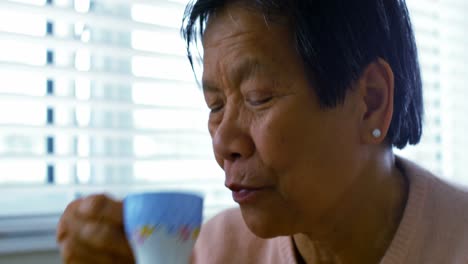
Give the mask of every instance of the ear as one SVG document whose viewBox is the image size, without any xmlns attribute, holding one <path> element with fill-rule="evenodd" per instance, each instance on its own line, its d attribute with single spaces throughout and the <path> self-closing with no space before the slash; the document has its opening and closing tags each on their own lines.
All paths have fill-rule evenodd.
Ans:
<svg viewBox="0 0 468 264">
<path fill-rule="evenodd" d="M 380 144 L 385 140 L 391 121 L 393 113 L 394 87 L 394 77 L 393 72 L 389 64 L 384 60 L 380 58 L 367 66 L 357 83 L 359 91 L 358 93 L 360 97 L 362 107 L 361 124 L 362 124 L 360 132 L 361 140 L 364 144 Z M 381 132 L 378 136 L 373 133 L 377 128 Z"/>
</svg>

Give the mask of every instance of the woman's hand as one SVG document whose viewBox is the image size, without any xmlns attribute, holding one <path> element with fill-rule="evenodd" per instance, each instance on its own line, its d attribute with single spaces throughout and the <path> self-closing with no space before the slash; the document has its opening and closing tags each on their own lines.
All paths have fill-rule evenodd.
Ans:
<svg viewBox="0 0 468 264">
<path fill-rule="evenodd" d="M 69 204 L 61 218 L 57 230 L 57 240 L 60 246 L 61 255 L 64 263 L 113 263 L 131 264 L 135 263 L 131 249 L 126 239 L 123 226 L 122 202 L 113 200 L 105 195 L 95 195 L 76 200 Z"/>
</svg>

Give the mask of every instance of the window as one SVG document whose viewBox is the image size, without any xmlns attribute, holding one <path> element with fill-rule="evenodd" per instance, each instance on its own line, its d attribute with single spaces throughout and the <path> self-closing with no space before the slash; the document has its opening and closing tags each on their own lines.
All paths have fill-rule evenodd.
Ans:
<svg viewBox="0 0 468 264">
<path fill-rule="evenodd" d="M 221 209 L 235 205 L 223 185 L 223 173 L 212 157 L 211 143 L 206 126 L 208 114 L 201 91 L 197 86 L 185 55 L 185 45 L 178 32 L 186 2 L 158 1 L 96 0 L 15 0 L 0 2 L 0 123 L 0 191 L 0 252 L 49 248 L 55 248 L 54 229 L 59 216 L 67 204 L 77 197 L 96 192 L 106 192 L 118 197 L 124 197 L 127 193 L 146 190 L 191 190 L 204 194 L 206 208 L 204 214 L 207 219 Z"/>
<path fill-rule="evenodd" d="M 121 198 L 130 192 L 148 190 L 195 190 L 205 195 L 205 217 L 208 218 L 223 208 L 234 206 L 229 193 L 223 186 L 223 174 L 213 159 L 210 140 L 206 127 L 207 110 L 186 58 L 184 44 L 179 35 L 179 28 L 186 0 L 2 0 L 0 4 L 0 161 L 0 253 L 27 250 L 55 249 L 54 229 L 59 216 L 66 205 L 75 198 L 95 192 L 107 192 Z M 416 160 L 440 176 L 468 185 L 464 164 L 468 163 L 466 131 L 468 127 L 468 93 L 465 86 L 468 81 L 468 36 L 464 33 L 468 25 L 468 1 L 462 0 L 419 0 L 407 0 L 415 28 L 423 76 L 426 111 L 425 133 L 421 145 L 396 152 Z"/>
<path fill-rule="evenodd" d="M 465 33 L 468 26 L 468 19 L 466 15 L 468 4 L 467 0 L 407 0 L 408 7 L 413 21 L 419 53 L 423 79 L 425 110 L 426 111 L 422 143 L 415 147 L 410 147 L 399 153 L 419 162 L 427 168 L 433 171 L 438 175 L 447 179 L 466 185 L 468 181 L 464 168 L 468 161 L 468 157 L 463 151 L 468 147 L 468 143 L 465 138 L 468 127 L 468 120 L 465 116 L 468 112 L 468 92 L 465 87 L 468 80 L 468 52 L 466 48 L 468 44 L 468 37 Z"/>
</svg>

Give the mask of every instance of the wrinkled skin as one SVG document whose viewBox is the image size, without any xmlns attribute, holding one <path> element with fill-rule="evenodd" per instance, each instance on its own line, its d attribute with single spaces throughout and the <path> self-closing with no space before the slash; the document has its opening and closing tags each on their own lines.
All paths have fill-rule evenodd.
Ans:
<svg viewBox="0 0 468 264">
<path fill-rule="evenodd" d="M 203 40 L 204 56 L 203 90 L 207 105 L 211 109 L 208 126 L 216 160 L 225 172 L 225 185 L 233 189 L 244 186 L 255 189 L 255 199 L 240 204 L 243 218 L 250 230 L 259 237 L 269 238 L 281 235 L 292 235 L 302 257 L 309 263 L 316 263 L 316 245 L 324 245 L 320 252 L 342 263 L 377 263 L 395 232 L 405 201 L 406 192 L 403 178 L 397 169 L 391 148 L 384 141 L 391 120 L 393 108 L 393 72 L 385 61 L 379 60 L 369 65 L 347 94 L 344 103 L 329 109 L 321 109 L 311 81 L 306 76 L 302 62 L 293 45 L 293 38 L 286 26 L 267 22 L 262 15 L 232 4 L 209 19 Z M 122 223 L 122 203 L 103 196 L 92 196 L 69 204 L 60 222 L 57 236 L 65 263 L 133 263 L 133 256 L 124 235 Z M 379 128 L 382 135 L 373 138 L 372 131 Z"/>
<path fill-rule="evenodd" d="M 116 264 L 120 263 L 131 264 L 135 263 L 133 255 L 124 234 L 122 210 L 122 202 L 114 200 L 104 195 L 94 195 L 85 198 L 76 200 L 68 205 L 63 215 L 60 220 L 57 231 L 57 240 L 59 244 L 63 263 L 68 264 L 89 263 Z"/>
</svg>

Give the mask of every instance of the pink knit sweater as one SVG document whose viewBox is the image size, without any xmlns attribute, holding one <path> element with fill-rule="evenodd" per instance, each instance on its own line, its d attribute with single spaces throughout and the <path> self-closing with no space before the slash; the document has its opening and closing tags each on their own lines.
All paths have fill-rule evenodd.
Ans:
<svg viewBox="0 0 468 264">
<path fill-rule="evenodd" d="M 397 163 L 409 180 L 410 185 L 408 199 L 402 220 L 394 238 L 386 253 L 380 262 L 382 264 L 453 264 L 468 264 L 468 191 L 438 179 L 429 172 L 406 160 L 397 157 Z M 238 209 L 230 209 L 209 220 L 203 227 L 200 235 L 195 246 L 192 263 L 199 264 L 227 264 L 231 263 L 240 264 L 297 264 L 291 237 L 278 237 L 270 239 L 261 239 L 252 234 L 246 226 Z"/>
</svg>

